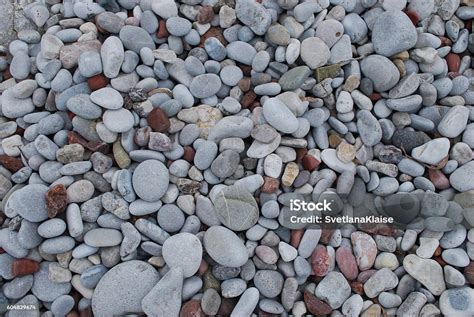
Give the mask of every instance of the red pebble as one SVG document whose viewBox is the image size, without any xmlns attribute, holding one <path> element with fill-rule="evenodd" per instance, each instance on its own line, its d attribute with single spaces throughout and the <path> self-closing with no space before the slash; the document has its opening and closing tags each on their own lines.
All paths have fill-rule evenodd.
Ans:
<svg viewBox="0 0 474 317">
<path fill-rule="evenodd" d="M 328 274 L 330 267 L 330 263 L 331 263 L 329 254 L 326 247 L 322 245 L 317 245 L 311 257 L 311 263 L 314 275 L 321 277 L 325 276 Z"/>
<path fill-rule="evenodd" d="M 167 131 L 169 131 L 168 130 L 170 126 L 170 121 L 168 117 L 164 111 L 160 108 L 155 108 L 148 114 L 147 119 L 147 121 L 149 125 L 154 131 L 163 133 Z"/>
<path fill-rule="evenodd" d="M 201 306 L 201 302 L 198 300 L 191 300 L 185 303 L 184 303 L 181 309 L 180 315 L 178 316 L 183 317 L 203 317 L 207 316 L 202 312 Z"/>
<path fill-rule="evenodd" d="M 23 164 L 20 158 L 15 157 L 11 157 L 7 155 L 0 155 L 0 164 L 1 164 L 7 169 L 11 172 L 14 173 L 16 172 L 23 167 Z"/>
<path fill-rule="evenodd" d="M 352 249 L 350 244 L 347 240 L 343 240 L 343 242 L 340 247 L 336 251 L 336 261 L 339 268 L 342 274 L 349 280 L 355 280 L 358 275 L 358 268 L 356 260 L 352 252 Z"/>
<path fill-rule="evenodd" d="M 428 169 L 428 174 L 431 181 L 435 186 L 435 188 L 442 190 L 446 189 L 450 187 L 450 183 L 448 178 L 446 177 L 442 171 L 435 169 Z"/>
<path fill-rule="evenodd" d="M 314 315 L 319 316 L 327 315 L 331 314 L 331 313 L 333 309 L 329 305 L 312 294 L 308 292 L 304 292 L 304 302 L 308 312 Z"/>
<path fill-rule="evenodd" d="M 164 20 L 160 20 L 158 30 L 156 34 L 157 38 L 161 39 L 162 38 L 167 38 L 169 35 L 169 33 L 166 27 L 166 21 Z"/>
<path fill-rule="evenodd" d="M 406 11 L 405 13 L 409 18 L 415 27 L 418 23 L 420 19 L 418 15 L 418 14 L 414 13 L 416 12 L 410 11 Z"/>
<path fill-rule="evenodd" d="M 89 78 L 87 81 L 89 88 L 93 91 L 106 87 L 109 82 L 109 79 L 107 78 L 102 74 L 99 74 Z"/>
<path fill-rule="evenodd" d="M 262 187 L 261 186 L 261 191 L 265 193 L 273 193 L 277 191 L 279 187 L 280 183 L 279 180 L 271 177 L 265 176 L 264 179 L 264 183 Z"/>
<path fill-rule="evenodd" d="M 448 71 L 451 72 L 457 72 L 459 69 L 461 60 L 460 59 L 459 55 L 454 53 L 450 53 L 445 57 L 448 67 Z"/>
<path fill-rule="evenodd" d="M 45 195 L 45 201 L 48 212 L 48 218 L 55 218 L 59 214 L 63 213 L 67 206 L 68 201 L 66 187 L 62 184 L 57 184 L 48 190 Z"/>
<path fill-rule="evenodd" d="M 15 260 L 12 264 L 12 272 L 15 277 L 23 276 L 27 275 L 32 274 L 39 271 L 40 267 L 39 263 L 33 260 L 24 258 L 25 259 L 19 259 Z"/>
<path fill-rule="evenodd" d="M 315 156 L 309 155 L 305 155 L 302 159 L 302 164 L 304 169 L 310 171 L 310 172 L 314 170 L 319 167 L 320 163 L 321 162 L 314 157 Z"/>
</svg>

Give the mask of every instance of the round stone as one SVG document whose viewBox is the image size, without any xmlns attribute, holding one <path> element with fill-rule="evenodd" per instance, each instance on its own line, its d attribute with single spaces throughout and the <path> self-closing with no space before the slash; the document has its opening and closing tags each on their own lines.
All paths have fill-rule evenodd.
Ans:
<svg viewBox="0 0 474 317">
<path fill-rule="evenodd" d="M 117 133 L 121 133 L 129 131 L 133 127 L 134 123 L 134 119 L 133 115 L 129 110 L 121 108 L 117 110 L 106 110 L 103 115 L 103 122 L 108 129 L 113 132 Z"/>
<path fill-rule="evenodd" d="M 317 37 L 309 37 L 304 40 L 301 44 L 301 57 L 304 62 L 308 66 L 312 69 L 316 69 L 317 68 L 325 65 L 330 57 L 331 56 L 329 48 L 324 41 Z"/>
<path fill-rule="evenodd" d="M 400 78 L 400 73 L 396 66 L 387 58 L 381 55 L 370 55 L 362 60 L 360 64 L 361 70 L 365 77 L 370 78 L 374 86 L 375 90 L 381 92 L 389 90 L 395 86 L 398 82 Z"/>
<path fill-rule="evenodd" d="M 138 165 L 134 171 L 132 180 L 135 193 L 142 199 L 149 202 L 158 201 L 167 191 L 169 183 L 169 171 L 160 161 L 154 160 L 146 160 Z"/>
<path fill-rule="evenodd" d="M 196 76 L 190 83 L 189 89 L 193 96 L 197 98 L 205 98 L 210 97 L 214 95 L 218 92 L 221 87 L 221 81 L 218 75 L 212 74 L 204 74 Z"/>
<path fill-rule="evenodd" d="M 171 267 L 178 267 L 182 269 L 185 278 L 192 276 L 198 271 L 202 258 L 202 246 L 200 240 L 195 235 L 188 233 L 179 233 L 165 240 L 162 251 L 163 253 L 163 257 L 167 265 Z"/>
<path fill-rule="evenodd" d="M 18 215 L 31 222 L 40 222 L 48 218 L 48 212 L 46 208 L 45 195 L 49 188 L 47 186 L 40 184 L 30 184 L 14 192 L 7 200 L 5 208 L 5 214 L 12 218 Z"/>
<path fill-rule="evenodd" d="M 228 186 L 220 191 L 214 200 L 214 205 L 216 212 L 216 214 L 220 221 L 227 227 L 235 231 L 242 231 L 250 228 L 257 223 L 259 215 L 259 208 L 252 194 L 244 188 L 237 186 Z"/>
<path fill-rule="evenodd" d="M 260 292 L 264 296 L 269 298 L 273 298 L 277 296 L 281 293 L 283 286 L 284 281 L 283 277 L 279 272 L 271 270 L 260 270 L 256 272 L 254 278 L 254 282 L 255 286 Z"/>
</svg>

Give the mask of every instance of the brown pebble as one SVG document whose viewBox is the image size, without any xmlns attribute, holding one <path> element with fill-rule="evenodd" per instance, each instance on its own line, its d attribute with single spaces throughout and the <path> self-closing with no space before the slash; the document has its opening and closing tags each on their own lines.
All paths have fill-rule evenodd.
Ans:
<svg viewBox="0 0 474 317">
<path fill-rule="evenodd" d="M 184 153 L 182 158 L 188 162 L 191 163 L 193 163 L 195 152 L 195 150 L 190 146 L 185 146 L 184 149 Z"/>
<path fill-rule="evenodd" d="M 296 160 L 295 158 L 296 163 L 301 164 L 303 158 L 308 152 L 307 148 L 297 148 L 299 149 L 295 149 L 296 153 Z"/>
<path fill-rule="evenodd" d="M 88 306 L 88 307 L 84 309 L 79 311 L 79 316 L 82 317 L 93 317 L 93 315 L 92 310 L 90 306 Z"/>
<path fill-rule="evenodd" d="M 157 38 L 161 39 L 163 38 L 167 38 L 169 35 L 169 33 L 166 27 L 166 20 L 160 20 L 159 23 L 158 29 L 156 34 Z"/>
<path fill-rule="evenodd" d="M 321 234 L 320 241 L 324 244 L 328 244 L 332 236 L 334 231 L 331 229 L 322 229 L 321 232 L 322 232 Z"/>
<path fill-rule="evenodd" d="M 439 37 L 441 41 L 441 45 L 442 47 L 447 46 L 452 46 L 452 41 L 447 37 Z"/>
<path fill-rule="evenodd" d="M 310 171 L 310 172 L 314 170 L 319 167 L 320 163 L 314 156 L 310 155 L 305 155 L 302 160 L 302 164 L 304 169 Z"/>
<path fill-rule="evenodd" d="M 245 77 L 239 81 L 238 85 L 240 89 L 244 92 L 248 92 L 251 86 L 251 79 L 249 77 Z"/>
<path fill-rule="evenodd" d="M 223 35 L 223 29 L 219 27 L 211 27 L 206 33 L 201 36 L 201 41 L 199 46 L 202 47 L 204 47 L 204 43 L 208 38 L 213 37 L 217 38 L 225 47 L 228 44 L 224 36 Z"/>
<path fill-rule="evenodd" d="M 261 191 L 267 193 L 273 193 L 277 191 L 279 187 L 280 183 L 279 180 L 271 177 L 265 176 L 264 179 L 264 183 L 262 187 L 261 186 Z"/>
<path fill-rule="evenodd" d="M 237 302 L 237 299 L 233 298 L 222 298 L 221 304 L 218 311 L 218 315 L 225 316 L 230 316 L 231 313 L 235 306 Z"/>
<path fill-rule="evenodd" d="M 57 184 L 48 190 L 45 195 L 45 200 L 49 218 L 55 218 L 59 214 L 63 213 L 67 206 L 68 201 L 67 200 L 67 193 L 66 188 L 64 184 Z"/>
<path fill-rule="evenodd" d="M 154 131 L 163 133 L 168 131 L 170 127 L 170 121 L 167 116 L 165 112 L 160 108 L 155 108 L 148 114 L 147 119 L 147 121 L 149 125 Z"/>
<path fill-rule="evenodd" d="M 414 26 L 418 26 L 417 25 L 420 19 L 417 13 L 416 13 L 412 11 L 408 11 L 404 13 L 409 17 L 409 18 L 413 24 Z"/>
<path fill-rule="evenodd" d="M 364 291 L 363 286 L 365 285 L 361 282 L 358 281 L 354 281 L 350 283 L 351 288 L 353 292 L 358 294 L 360 295 L 364 295 Z"/>
<path fill-rule="evenodd" d="M 23 166 L 23 164 L 20 158 L 15 157 L 11 157 L 7 155 L 0 155 L 0 164 L 1 164 L 7 169 L 11 172 L 14 173 L 21 169 Z"/>
<path fill-rule="evenodd" d="M 428 173 L 430 181 L 435 185 L 435 188 L 442 190 L 447 189 L 450 187 L 450 183 L 448 178 L 446 176 L 441 170 L 433 169 L 428 169 Z"/>
<path fill-rule="evenodd" d="M 308 292 L 304 292 L 304 301 L 307 309 L 309 313 L 319 316 L 331 314 L 332 310 L 332 309 L 329 305 L 312 294 Z"/>
<path fill-rule="evenodd" d="M 109 82 L 109 79 L 102 74 L 99 74 L 89 78 L 87 81 L 89 88 L 93 91 L 106 87 Z"/>
<path fill-rule="evenodd" d="M 303 229 L 299 229 L 297 230 L 292 230 L 291 233 L 291 238 L 290 243 L 294 248 L 298 248 L 298 247 L 303 236 L 305 231 Z"/>
<path fill-rule="evenodd" d="M 204 274 L 208 269 L 209 267 L 206 261 L 203 259 L 200 264 L 199 268 L 198 269 L 198 273 L 200 276 L 204 275 Z"/>
<path fill-rule="evenodd" d="M 201 305 L 199 300 L 191 300 L 183 304 L 180 313 L 179 317 L 205 317 L 206 315 L 202 312 Z"/>
<path fill-rule="evenodd" d="M 250 90 L 246 92 L 240 102 L 242 107 L 243 108 L 247 108 L 255 101 L 256 97 L 256 95 L 253 90 Z"/>
<path fill-rule="evenodd" d="M 67 317 L 78 317 L 80 316 L 78 312 L 74 311 L 69 312 L 66 316 Z"/>
<path fill-rule="evenodd" d="M 376 270 L 372 269 L 371 269 L 359 273 L 358 278 L 357 276 L 357 281 L 363 283 L 365 283 L 374 273 L 375 275 Z"/>
<path fill-rule="evenodd" d="M 214 17 L 214 13 L 213 8 L 214 7 L 207 5 L 200 7 L 196 18 L 197 18 L 198 23 L 203 24 L 210 23 Z"/>
<path fill-rule="evenodd" d="M 454 53 L 450 53 L 445 57 L 448 67 L 448 71 L 451 72 L 458 72 L 460 65 L 461 61 L 459 55 Z"/>
<path fill-rule="evenodd" d="M 474 285 L 474 261 L 471 261 L 469 265 L 468 266 L 464 268 L 464 275 L 469 283 Z"/>
<path fill-rule="evenodd" d="M 32 274 L 39 271 L 40 268 L 39 263 L 31 259 L 27 259 L 26 258 L 22 259 L 17 259 L 13 261 L 12 266 L 12 272 L 15 277 L 18 277 L 27 275 Z"/>
</svg>

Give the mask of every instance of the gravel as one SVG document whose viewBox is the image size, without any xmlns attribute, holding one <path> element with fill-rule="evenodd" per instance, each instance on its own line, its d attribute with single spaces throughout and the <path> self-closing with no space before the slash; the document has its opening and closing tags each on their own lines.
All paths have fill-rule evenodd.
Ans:
<svg viewBox="0 0 474 317">
<path fill-rule="evenodd" d="M 474 146 L 472 68 L 472 1 L 356 1 L 277 1 L 122 0 L 116 1 L 0 1 L 0 273 L 2 285 L 0 314 L 10 316 L 116 316 L 120 315 L 189 316 L 214 315 L 242 317 L 257 315 L 399 316 L 474 316 L 473 150 Z M 348 217 L 393 216 L 395 223 L 355 223 Z M 296 204 L 303 199 L 308 202 L 331 202 L 330 207 L 308 211 Z M 302 222 L 311 219 L 335 220 L 328 228 Z M 9 305 L 34 305 L 35 310 L 12 310 Z"/>
</svg>

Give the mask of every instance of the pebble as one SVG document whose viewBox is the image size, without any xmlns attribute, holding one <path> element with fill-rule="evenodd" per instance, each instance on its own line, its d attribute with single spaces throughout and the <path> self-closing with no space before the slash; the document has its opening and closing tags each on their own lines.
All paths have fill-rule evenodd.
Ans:
<svg viewBox="0 0 474 317">
<path fill-rule="evenodd" d="M 203 242 L 205 250 L 213 260 L 222 265 L 230 267 L 239 267 L 243 265 L 247 262 L 248 258 L 247 250 L 239 238 L 233 232 L 226 228 L 221 226 L 212 226 L 205 233 Z"/>
<path fill-rule="evenodd" d="M 387 58 L 381 55 L 370 55 L 361 62 L 360 68 L 363 74 L 372 81 L 375 90 L 381 92 L 387 91 L 395 87 L 395 85 L 399 82 L 400 74 L 398 70 L 395 65 Z"/>
<path fill-rule="evenodd" d="M 272 127 L 281 132 L 286 133 L 292 133 L 297 130 L 299 125 L 298 121 L 294 115 L 283 102 L 276 98 L 269 98 L 263 105 L 263 114 L 265 118 Z"/>
<path fill-rule="evenodd" d="M 408 17 L 404 12 L 396 10 L 391 10 L 383 13 L 376 19 L 372 29 L 372 39 L 375 52 L 388 57 L 414 47 L 417 41 L 417 35 L 415 27 Z"/>
<path fill-rule="evenodd" d="M 135 193 L 142 199 L 149 202 L 157 201 L 165 194 L 168 188 L 169 180 L 169 173 L 165 166 L 160 161 L 154 160 L 146 160 L 138 165 L 134 171 L 132 180 Z M 149 181 L 144 182 L 144 178 Z M 154 175 L 155 176 L 150 178 L 150 175 Z"/>
<path fill-rule="evenodd" d="M 141 303 L 143 298 L 153 289 L 159 280 L 159 273 L 149 264 L 145 262 L 137 260 L 133 260 L 118 264 L 109 270 L 100 280 L 93 293 L 91 305 L 94 315 L 109 314 L 125 314 L 132 311 L 139 313 L 143 312 Z M 126 286 L 134 283 L 138 283 L 142 286 L 131 289 Z M 113 288 L 114 292 L 110 292 Z"/>
<path fill-rule="evenodd" d="M 350 297 L 351 293 L 350 285 L 342 274 L 338 272 L 329 272 L 317 286 L 315 291 L 315 295 L 326 302 L 334 309 L 341 307 L 344 302 Z"/>
<path fill-rule="evenodd" d="M 474 313 L 474 305 L 473 303 L 474 293 L 472 289 L 468 287 L 461 287 L 459 288 L 454 288 L 444 291 L 441 295 L 439 301 L 439 305 L 441 312 L 445 315 L 469 315 Z"/>
<path fill-rule="evenodd" d="M 445 138 L 440 138 L 433 140 L 426 143 L 413 149 L 411 152 L 412 157 L 418 161 L 429 164 L 434 165 L 438 164 L 439 162 L 447 156 L 449 151 L 450 145 L 449 139 Z"/>
<path fill-rule="evenodd" d="M 330 52 L 329 48 L 324 41 L 317 37 L 313 37 L 305 39 L 301 43 L 301 51 L 300 55 L 302 60 L 304 61 L 306 65 L 312 69 L 316 69 L 317 68 L 325 65 L 330 57 Z"/>
<path fill-rule="evenodd" d="M 4 282 L 0 302 L 34 305 L 40 310 L 8 311 L 8 315 L 143 315 L 162 316 L 341 315 L 473 315 L 469 285 L 473 280 L 474 241 L 464 224 L 474 224 L 471 210 L 473 132 L 471 109 L 470 21 L 473 16 L 472 1 L 364 1 L 360 5 L 353 0 L 320 2 L 231 0 L 121 1 L 0 4 L 0 41 L 3 45 L 0 60 L 0 199 L 0 223 L 0 274 Z M 407 192 L 420 199 L 411 206 L 408 227 L 347 225 L 329 230 L 288 223 L 292 199 L 309 199 L 333 191 L 350 194 L 344 202 L 343 215 L 382 209 L 388 213 L 410 205 L 401 199 Z"/>
<path fill-rule="evenodd" d="M 167 272 L 141 301 L 143 312 L 149 315 L 153 314 L 177 316 L 181 308 L 181 297 L 183 281 L 183 273 L 181 269 L 173 267 Z"/>
<path fill-rule="evenodd" d="M 440 295 L 446 288 L 441 267 L 437 262 L 431 259 L 423 259 L 415 255 L 407 255 L 403 261 L 403 266 L 406 271 L 414 278 L 421 283 L 434 295 Z"/>
<path fill-rule="evenodd" d="M 163 249 L 162 250 L 164 259 L 169 266 L 173 268 L 179 268 L 182 270 L 184 277 L 189 277 L 194 275 L 197 271 L 201 263 L 202 253 L 201 241 L 193 235 L 188 233 L 180 233 L 167 239 L 163 245 Z"/>
</svg>

